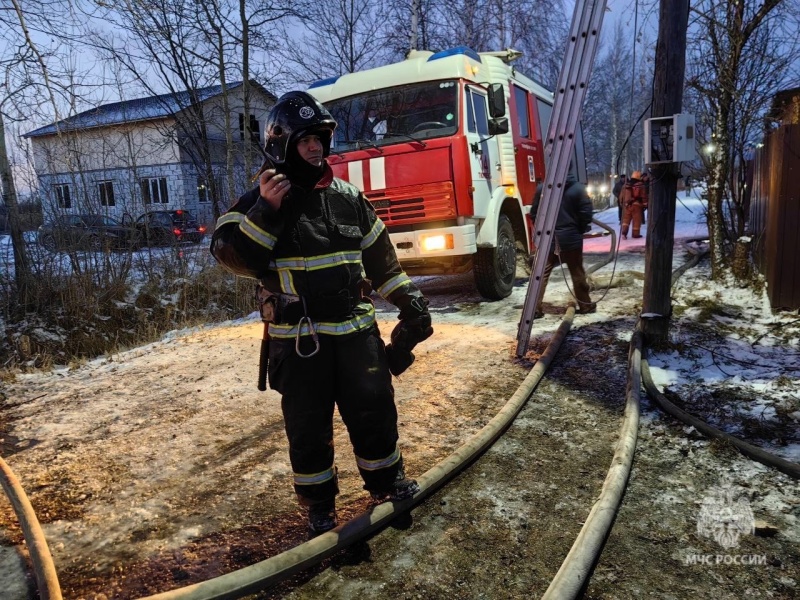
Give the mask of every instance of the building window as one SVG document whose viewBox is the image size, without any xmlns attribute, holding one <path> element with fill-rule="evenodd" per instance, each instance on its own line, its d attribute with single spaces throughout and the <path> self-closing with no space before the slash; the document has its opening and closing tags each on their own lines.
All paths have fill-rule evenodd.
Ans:
<svg viewBox="0 0 800 600">
<path fill-rule="evenodd" d="M 249 117 L 248 131 L 250 141 L 255 142 L 260 142 L 260 123 L 252 113 Z M 245 116 L 243 113 L 239 113 L 239 122 L 240 140 L 243 141 L 246 139 L 245 124 Z"/>
<path fill-rule="evenodd" d="M 101 206 L 111 207 L 115 206 L 115 202 L 113 182 L 111 181 L 102 181 L 97 183 L 100 202 Z"/>
<path fill-rule="evenodd" d="M 199 203 L 211 203 L 213 199 L 212 189 L 210 184 L 205 177 L 199 175 L 197 180 L 198 198 Z M 221 177 L 215 177 L 214 180 L 217 195 L 221 197 L 223 195 L 224 185 L 224 179 Z"/>
<path fill-rule="evenodd" d="M 198 199 L 200 203 L 207 203 L 211 201 L 211 190 L 207 184 L 206 186 L 206 181 L 204 177 L 198 176 L 197 186 L 198 192 Z"/>
<path fill-rule="evenodd" d="M 71 208 L 71 202 L 70 189 L 69 184 L 56 184 L 54 188 L 56 200 L 58 207 L 61 208 L 67 209 Z"/>
<path fill-rule="evenodd" d="M 165 204 L 169 202 L 166 177 L 160 178 L 147 178 L 141 179 L 141 184 L 142 198 L 144 205 L 155 204 Z"/>
<path fill-rule="evenodd" d="M 251 141 L 256 142 L 256 143 L 260 142 L 260 124 L 254 115 L 250 115 L 250 135 Z"/>
</svg>

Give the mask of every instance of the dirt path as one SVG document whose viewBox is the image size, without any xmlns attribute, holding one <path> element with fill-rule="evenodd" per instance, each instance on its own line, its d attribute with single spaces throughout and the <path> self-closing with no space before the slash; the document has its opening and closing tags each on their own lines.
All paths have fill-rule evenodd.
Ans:
<svg viewBox="0 0 800 600">
<path fill-rule="evenodd" d="M 45 529 L 66 599 L 132 599 L 203 580 L 264 559 L 303 540 L 305 527 L 291 492 L 291 477 L 277 395 L 255 390 L 255 362 L 261 324 L 252 320 L 173 335 L 159 343 L 51 374 L 20 374 L 3 386 L 4 456 L 20 478 Z M 258 598 L 526 598 L 541 595 L 566 554 L 599 492 L 613 452 L 624 396 L 628 343 L 642 283 L 634 278 L 628 287 L 610 289 L 598 315 L 579 316 L 551 371 L 502 440 L 453 482 L 413 511 L 411 525 L 378 533 L 358 555 L 342 555 Z M 690 434 L 645 404 L 635 465 L 629 489 L 605 551 L 587 589 L 586 598 L 797 597 L 800 495 L 795 481 Z M 422 283 L 432 299 L 436 334 L 419 351 L 417 364 L 396 382 L 402 445 L 410 474 L 425 472 L 483 426 L 518 388 L 529 368 L 512 359 L 523 288 L 501 303 L 479 303 L 468 279 L 427 280 Z M 776 527 L 776 536 L 743 535 L 738 547 L 724 552 L 716 541 L 697 535 L 698 514 L 704 498 L 721 484 L 724 475 L 750 490 L 749 503 L 757 517 Z M 26 600 L 32 592 L 19 558 L 22 537 L 9 505 L 0 500 L 0 587 L 2 600 Z M 367 506 L 345 432 L 338 425 L 336 442 L 341 481 L 340 516 L 346 520 Z M 534 327 L 533 355 L 543 350 L 560 315 L 549 314 Z M 756 556 L 760 564 L 688 564 L 691 556 Z M 394 314 L 383 314 L 380 327 L 386 336 L 394 324 Z M 550 292 L 556 307 L 566 292 L 554 281 Z"/>
</svg>

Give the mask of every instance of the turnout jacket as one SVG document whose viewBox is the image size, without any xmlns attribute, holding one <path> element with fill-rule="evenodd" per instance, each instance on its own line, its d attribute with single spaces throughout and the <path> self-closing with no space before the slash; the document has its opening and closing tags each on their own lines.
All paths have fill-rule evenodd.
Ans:
<svg viewBox="0 0 800 600">
<path fill-rule="evenodd" d="M 632 178 L 624 185 L 620 198 L 620 203 L 626 208 L 636 205 L 640 205 L 646 209 L 648 205 L 648 185 L 646 181 Z"/>
<path fill-rule="evenodd" d="M 555 227 L 555 237 L 561 250 L 575 250 L 583 247 L 583 234 L 590 230 L 593 213 L 593 206 L 585 188 L 571 172 L 567 177 Z M 541 187 L 538 188 L 530 213 L 536 215 L 541 198 Z"/>
<path fill-rule="evenodd" d="M 285 308 L 268 328 L 272 338 L 296 338 L 300 317 L 310 317 L 318 334 L 344 335 L 369 328 L 375 324 L 374 307 L 364 294 L 371 287 L 385 299 L 402 309 L 422 293 L 402 270 L 384 224 L 377 216 L 371 204 L 355 186 L 333 176 L 330 168 L 326 163 L 324 175 L 311 192 L 294 184 L 277 211 L 260 196 L 258 187 L 246 193 L 218 220 L 211 244 L 211 252 L 218 262 L 235 274 L 259 280 L 266 289 L 289 302 L 277 303 Z M 309 335 L 308 328 L 301 328 L 301 335 Z"/>
</svg>

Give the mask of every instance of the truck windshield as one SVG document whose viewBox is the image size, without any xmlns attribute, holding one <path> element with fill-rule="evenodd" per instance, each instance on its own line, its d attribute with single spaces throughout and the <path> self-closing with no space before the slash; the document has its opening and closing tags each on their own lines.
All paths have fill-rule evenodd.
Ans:
<svg viewBox="0 0 800 600">
<path fill-rule="evenodd" d="M 333 142 L 333 149 L 340 152 L 370 146 L 378 146 L 412 140 L 421 140 L 452 135 L 458 130 L 457 95 L 458 86 L 456 81 L 435 81 L 383 89 L 341 99 L 329 101 L 326 106 L 338 123 Z"/>
</svg>

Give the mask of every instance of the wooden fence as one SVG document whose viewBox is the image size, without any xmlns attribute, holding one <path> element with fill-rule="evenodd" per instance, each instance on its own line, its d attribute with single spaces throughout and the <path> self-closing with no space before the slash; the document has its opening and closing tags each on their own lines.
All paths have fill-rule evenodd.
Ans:
<svg viewBox="0 0 800 600">
<path fill-rule="evenodd" d="M 752 235 L 752 245 L 754 262 L 767 281 L 769 301 L 774 310 L 800 310 L 800 125 L 784 125 L 770 134 L 766 139 L 764 146 L 757 151 L 755 157 L 749 224 Z"/>
</svg>

